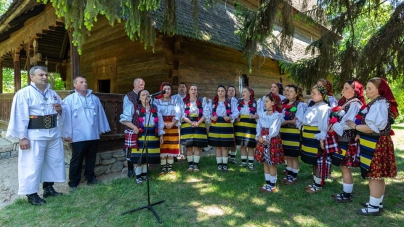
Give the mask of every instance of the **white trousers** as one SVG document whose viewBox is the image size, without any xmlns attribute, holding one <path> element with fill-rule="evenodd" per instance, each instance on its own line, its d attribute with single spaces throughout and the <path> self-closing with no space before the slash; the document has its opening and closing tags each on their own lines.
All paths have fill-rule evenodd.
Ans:
<svg viewBox="0 0 404 227">
<path fill-rule="evenodd" d="M 30 149 L 24 150 L 19 149 L 18 164 L 18 175 L 19 185 L 18 194 L 23 195 L 32 194 L 38 192 L 40 183 L 45 182 L 64 182 L 66 179 L 63 144 L 61 137 L 53 140 L 30 140 Z"/>
</svg>

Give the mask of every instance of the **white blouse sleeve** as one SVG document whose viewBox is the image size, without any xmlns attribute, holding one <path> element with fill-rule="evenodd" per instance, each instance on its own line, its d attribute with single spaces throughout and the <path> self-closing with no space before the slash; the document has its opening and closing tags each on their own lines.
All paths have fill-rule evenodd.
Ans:
<svg viewBox="0 0 404 227">
<path fill-rule="evenodd" d="M 261 131 L 262 125 L 261 127 L 262 119 L 264 119 L 260 116 L 256 125 L 256 131 L 257 133 L 255 138 L 256 138 L 257 141 L 258 139 L 258 137 L 261 136 Z"/>
<path fill-rule="evenodd" d="M 235 119 L 237 119 L 239 117 L 239 113 L 237 101 L 236 99 L 231 99 L 231 113 L 232 111 L 231 118 L 231 123 L 234 123 Z"/>
<path fill-rule="evenodd" d="M 205 122 L 209 124 L 210 122 L 210 120 L 212 112 L 212 102 L 209 98 L 209 100 L 205 97 L 204 97 L 202 102 L 203 104 L 203 115 L 205 118 Z"/>
<path fill-rule="evenodd" d="M 158 116 L 158 130 L 159 130 L 158 134 L 160 135 L 164 135 L 165 133 L 164 128 L 165 124 L 161 113 L 158 111 L 157 110 Z"/>
<path fill-rule="evenodd" d="M 257 112 L 259 116 L 264 113 L 265 113 L 265 96 L 261 98 L 262 99 L 257 100 Z"/>
<path fill-rule="evenodd" d="M 306 103 L 302 102 L 300 102 L 297 107 L 297 111 L 295 115 L 296 119 L 296 128 L 302 129 L 300 128 L 303 126 L 303 122 L 304 114 L 306 110 L 308 105 Z"/>
<path fill-rule="evenodd" d="M 179 123 L 182 118 L 183 111 L 181 107 L 182 106 L 180 102 L 177 101 L 179 100 L 175 100 L 175 104 L 174 109 L 175 113 L 175 117 L 174 117 L 178 122 Z"/>
<path fill-rule="evenodd" d="M 365 122 L 375 133 L 379 133 L 381 129 L 382 130 L 387 126 L 388 118 L 388 105 L 385 100 L 379 100 L 381 101 L 376 101 L 369 109 L 367 114 L 366 115 Z"/>
<path fill-rule="evenodd" d="M 281 125 L 284 120 L 281 113 L 273 113 L 274 116 L 271 117 L 273 117 L 273 121 L 270 127 L 270 131 L 268 136 L 269 136 L 268 140 L 269 140 L 274 137 L 278 135 L 279 134 Z"/>
<path fill-rule="evenodd" d="M 125 121 L 133 122 L 132 121 L 134 113 L 134 108 L 132 103 L 130 102 L 128 102 L 126 107 L 124 108 L 123 112 L 120 116 L 120 121 L 123 125 L 124 120 Z"/>
<path fill-rule="evenodd" d="M 333 125 L 333 129 L 338 135 L 342 136 L 344 130 L 349 130 L 351 129 L 346 123 L 347 120 L 355 121 L 355 118 L 359 111 L 361 107 L 360 103 L 356 102 L 352 102 L 347 112 L 342 116 L 341 120 Z"/>
<path fill-rule="evenodd" d="M 331 108 L 333 108 L 337 106 L 338 104 L 338 103 L 337 99 L 333 96 L 329 96 L 329 103 Z"/>
<path fill-rule="evenodd" d="M 317 116 L 318 124 L 318 128 L 320 131 L 320 133 L 314 135 L 317 140 L 324 140 L 326 137 L 328 130 L 329 117 L 331 108 L 327 105 L 323 105 L 318 108 L 320 113 Z"/>
</svg>

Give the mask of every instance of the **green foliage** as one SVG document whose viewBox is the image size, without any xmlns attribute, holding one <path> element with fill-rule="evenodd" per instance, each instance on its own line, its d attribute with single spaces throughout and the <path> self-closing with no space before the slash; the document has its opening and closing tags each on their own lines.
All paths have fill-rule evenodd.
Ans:
<svg viewBox="0 0 404 227">
<path fill-rule="evenodd" d="M 251 62 L 256 55 L 259 47 L 266 46 L 270 43 L 276 43 L 276 40 L 272 33 L 275 21 L 279 20 L 281 29 L 282 27 L 280 40 L 279 47 L 281 50 L 292 49 L 294 28 L 293 19 L 293 9 L 291 0 L 266 0 L 262 2 L 257 11 L 251 10 L 236 2 L 235 4 L 236 12 L 235 14 L 241 25 L 236 32 L 240 37 L 240 40 L 243 46 L 243 56 L 247 61 L 249 69 L 251 70 Z M 280 14 L 278 14 L 278 6 L 282 5 Z"/>
<path fill-rule="evenodd" d="M 6 12 L 10 5 L 12 1 L 13 0 L 0 0 L 0 17 Z"/>
<path fill-rule="evenodd" d="M 14 70 L 9 68 L 3 68 L 3 93 L 13 93 L 14 91 Z M 54 90 L 65 90 L 65 84 L 61 77 L 59 73 L 52 73 L 52 74 L 54 78 Z M 28 72 L 26 71 L 21 71 L 21 87 L 24 87 L 28 85 Z M 50 81 L 50 76 L 49 79 Z"/>
<path fill-rule="evenodd" d="M 398 79 L 393 81 L 394 82 L 390 83 L 392 91 L 398 104 L 398 108 L 400 115 L 395 119 L 395 123 L 397 124 L 404 123 L 404 77 L 403 79 L 402 77 Z"/>
</svg>

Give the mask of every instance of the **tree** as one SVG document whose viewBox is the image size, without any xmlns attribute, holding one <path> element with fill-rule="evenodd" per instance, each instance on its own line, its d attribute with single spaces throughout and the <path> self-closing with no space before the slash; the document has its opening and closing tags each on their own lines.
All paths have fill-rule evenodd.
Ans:
<svg viewBox="0 0 404 227">
<path fill-rule="evenodd" d="M 0 17 L 6 12 L 12 1 L 13 0 L 0 0 Z"/>
<path fill-rule="evenodd" d="M 364 0 L 319 0 L 317 8 L 306 12 L 305 15 L 315 17 L 321 23 L 327 24 L 330 28 L 328 32 L 324 33 L 321 38 L 310 45 L 308 51 L 313 52 L 313 57 L 309 59 L 300 61 L 294 64 L 286 63 L 282 63 L 281 66 L 288 71 L 291 78 L 301 84 L 307 87 L 312 86 L 318 78 L 332 76 L 334 77 L 334 84 L 340 87 L 347 79 L 356 78 L 364 84 L 369 78 L 377 76 L 393 80 L 403 75 L 404 67 L 404 2 L 400 1 L 390 1 L 394 8 L 386 3 L 389 1 L 384 1 L 376 0 L 372 1 Z M 339 39 L 337 35 L 343 35 L 343 40 Z"/>
</svg>

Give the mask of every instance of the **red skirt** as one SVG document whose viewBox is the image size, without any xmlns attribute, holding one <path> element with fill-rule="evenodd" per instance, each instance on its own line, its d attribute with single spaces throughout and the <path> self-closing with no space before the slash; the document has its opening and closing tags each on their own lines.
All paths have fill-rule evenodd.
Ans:
<svg viewBox="0 0 404 227">
<path fill-rule="evenodd" d="M 391 136 L 381 136 L 378 142 L 377 142 L 373 157 L 370 164 L 369 170 L 366 176 L 367 178 L 376 179 L 388 178 L 392 178 L 396 177 L 397 173 L 395 156 L 394 151 L 394 145 Z"/>
<path fill-rule="evenodd" d="M 266 163 L 269 165 L 277 165 L 281 164 L 285 162 L 285 159 L 283 150 L 282 141 L 280 136 L 278 133 L 278 135 L 270 139 L 270 141 L 264 141 L 264 143 L 259 143 L 257 140 L 256 151 L 256 158 L 257 154 L 261 154 L 261 155 L 257 155 L 262 157 L 259 161 L 258 159 L 257 161 Z M 269 131 L 268 129 L 264 128 L 262 128 L 261 135 L 263 136 L 268 135 Z"/>
</svg>

